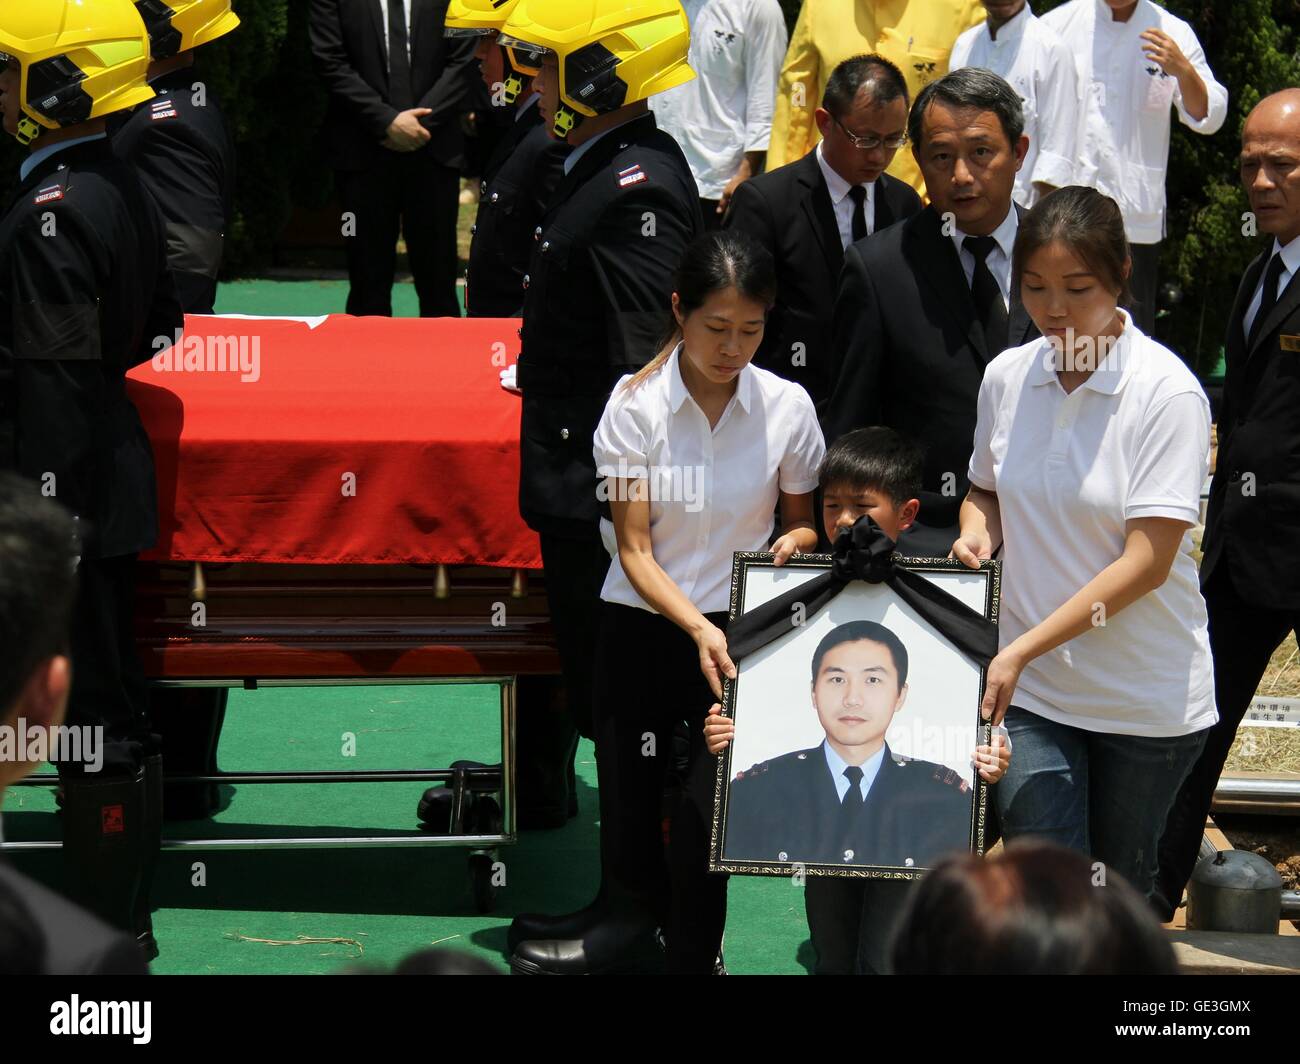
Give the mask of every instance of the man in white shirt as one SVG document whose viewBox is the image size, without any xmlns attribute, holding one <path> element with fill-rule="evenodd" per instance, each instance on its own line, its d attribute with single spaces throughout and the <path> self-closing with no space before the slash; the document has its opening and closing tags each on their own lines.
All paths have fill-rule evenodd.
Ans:
<svg viewBox="0 0 1300 1064">
<path fill-rule="evenodd" d="M 1063 42 L 1035 16 L 1026 0 L 983 0 L 988 16 L 986 22 L 965 31 L 954 44 L 950 59 L 950 71 L 972 66 L 987 69 L 1000 75 L 1020 94 L 1029 144 L 1024 164 L 1016 176 L 1014 200 L 1027 208 L 1052 189 L 1072 183 L 1076 157 L 1075 142 L 1078 124 L 1078 99 L 1074 59 Z"/>
<path fill-rule="evenodd" d="M 1183 125 L 1205 136 L 1219 131 L 1227 114 L 1228 92 L 1213 76 L 1195 33 L 1189 25 L 1149 0 L 1073 0 L 1043 16 L 1042 22 L 1058 35 L 1075 58 L 1080 88 L 1077 183 L 1093 187 L 1115 199 L 1121 207 L 1132 254 L 1133 317 L 1139 328 L 1150 335 L 1154 328 L 1158 255 L 1165 224 L 1165 190 L 1172 107 L 1176 108 Z"/>
<path fill-rule="evenodd" d="M 682 0 L 691 28 L 690 64 L 697 74 L 696 79 L 654 98 L 652 104 L 659 127 L 670 133 L 682 148 L 698 187 L 706 228 L 720 228 L 732 193 L 739 184 L 762 171 L 771 129 L 777 81 L 788 38 L 783 15 L 777 0 Z"/>
</svg>

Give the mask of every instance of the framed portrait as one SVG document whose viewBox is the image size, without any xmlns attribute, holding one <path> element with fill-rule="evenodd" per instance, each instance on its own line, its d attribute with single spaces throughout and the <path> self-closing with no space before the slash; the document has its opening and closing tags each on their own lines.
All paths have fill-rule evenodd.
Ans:
<svg viewBox="0 0 1300 1064">
<path fill-rule="evenodd" d="M 710 857 L 711 871 L 759 875 L 830 875 L 913 879 L 951 851 L 983 852 L 988 790 L 971 763 L 975 746 L 989 742 L 989 728 L 979 717 L 986 673 L 887 584 L 852 580 L 822 608 L 805 617 L 792 616 L 790 629 L 737 662 L 737 677 L 725 686 L 723 712 L 734 719 L 734 739 L 719 758 Z M 830 568 L 831 555 L 799 555 L 778 569 L 769 553 L 736 553 L 731 596 L 731 618 L 790 592 Z M 911 570 L 995 624 L 998 615 L 1000 563 L 992 560 L 976 571 L 953 559 L 896 559 L 897 568 Z"/>
</svg>

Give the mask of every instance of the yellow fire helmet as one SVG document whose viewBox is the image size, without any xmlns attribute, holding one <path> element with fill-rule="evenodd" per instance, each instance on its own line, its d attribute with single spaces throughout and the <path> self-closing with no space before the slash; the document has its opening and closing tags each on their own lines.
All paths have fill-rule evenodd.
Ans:
<svg viewBox="0 0 1300 1064">
<path fill-rule="evenodd" d="M 448 37 L 496 37 L 518 0 L 451 0 L 446 13 L 444 35 Z M 507 46 L 505 51 L 511 71 L 507 74 L 503 86 L 503 98 L 508 105 L 515 102 L 523 88 L 523 78 L 535 76 L 539 72 L 541 59 L 540 53 L 527 52 Z"/>
<path fill-rule="evenodd" d="M 29 145 L 43 130 L 73 125 L 135 106 L 155 97 L 146 80 L 150 57 L 148 34 L 131 0 L 43 0 L 39 3 L 8 3 L 0 17 L 0 53 L 5 64 L 14 59 L 20 67 L 19 103 L 22 113 L 16 139 Z"/>
<path fill-rule="evenodd" d="M 696 75 L 687 62 L 690 39 L 689 22 L 679 0 L 518 0 L 499 37 L 501 44 L 542 54 L 553 51 L 558 58 L 560 103 L 552 126 L 556 136 L 565 137 L 584 118 L 606 113 L 685 83 Z"/>
<path fill-rule="evenodd" d="M 240 19 L 232 10 L 231 0 L 135 0 L 135 5 L 149 32 L 153 59 L 166 59 L 214 40 L 230 32 L 240 25 Z"/>
</svg>

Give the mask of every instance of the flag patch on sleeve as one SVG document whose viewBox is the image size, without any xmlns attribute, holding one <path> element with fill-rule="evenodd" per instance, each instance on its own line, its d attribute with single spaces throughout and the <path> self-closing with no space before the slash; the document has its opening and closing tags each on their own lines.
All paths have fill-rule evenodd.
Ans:
<svg viewBox="0 0 1300 1064">
<path fill-rule="evenodd" d="M 639 182 L 647 180 L 648 176 L 643 172 L 639 164 L 635 164 L 618 172 L 617 176 L 619 187 L 626 187 Z"/>
<path fill-rule="evenodd" d="M 64 191 L 61 185 L 54 185 L 38 190 L 34 199 L 34 204 L 39 205 L 50 202 L 60 200 L 64 198 Z"/>
<path fill-rule="evenodd" d="M 168 118 L 176 117 L 177 113 L 173 101 L 169 98 L 164 100 L 156 101 L 151 105 L 151 119 L 155 121 Z"/>
</svg>

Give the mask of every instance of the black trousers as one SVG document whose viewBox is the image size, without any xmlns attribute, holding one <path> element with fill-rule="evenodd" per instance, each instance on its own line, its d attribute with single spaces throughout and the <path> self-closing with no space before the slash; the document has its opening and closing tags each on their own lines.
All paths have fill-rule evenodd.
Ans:
<svg viewBox="0 0 1300 1064">
<path fill-rule="evenodd" d="M 136 554 L 104 559 L 82 559 L 78 569 L 78 587 L 71 628 L 72 683 L 66 721 L 72 727 L 103 728 L 103 763 L 98 772 L 88 772 L 86 763 L 60 762 L 57 769 L 64 778 L 103 777 L 136 773 L 153 744 L 146 717 L 147 689 L 143 668 L 134 645 L 133 624 Z"/>
<path fill-rule="evenodd" d="M 805 883 L 805 910 L 816 958 L 814 975 L 889 974 L 892 941 L 904 907 L 916 885 L 915 881 L 809 876 Z"/>
<path fill-rule="evenodd" d="M 365 170 L 336 172 L 343 210 L 355 218 L 355 234 L 346 239 L 350 287 L 346 308 L 348 314 L 392 316 L 391 292 L 396 266 L 396 248 L 399 232 L 404 236 L 422 317 L 460 316 L 456 293 L 459 174 L 455 169 L 444 166 L 427 150 L 409 153 L 384 150 L 377 164 Z"/>
<path fill-rule="evenodd" d="M 725 925 L 727 877 L 707 872 L 717 761 L 705 748 L 702 724 L 715 699 L 701 671 L 694 641 L 668 619 L 642 609 L 606 602 L 602 606 L 595 681 L 596 743 L 600 796 L 602 865 L 607 900 L 614 906 L 629 905 L 661 920 L 665 934 L 669 974 L 711 974 Z M 673 758 L 674 730 L 683 721 L 688 729 L 690 746 L 684 790 L 668 829 L 667 847 L 661 815 L 665 778 Z M 724 628 L 726 614 L 710 614 L 709 621 Z"/>
<path fill-rule="evenodd" d="M 1132 300 L 1130 311 L 1137 326 L 1147 335 L 1154 335 L 1157 307 L 1157 286 L 1160 243 L 1150 244 L 1131 244 L 1132 271 L 1130 281 Z"/>
<path fill-rule="evenodd" d="M 1152 902 L 1166 920 L 1172 917 L 1197 861 L 1199 847 L 1217 783 L 1238 728 L 1273 654 L 1289 632 L 1300 631 L 1300 611 L 1277 611 L 1254 606 L 1237 592 L 1224 560 L 1213 573 L 1205 589 L 1219 720 L 1208 732 L 1204 748 L 1183 783 L 1171 809 L 1159 848 L 1159 865 Z"/>
<path fill-rule="evenodd" d="M 592 708 L 593 700 L 594 650 L 600 623 L 601 592 L 610 564 L 610 557 L 597 535 L 591 539 L 570 539 L 544 533 L 539 536 L 548 606 L 561 660 L 569 718 L 564 724 L 575 733 L 590 738 L 594 737 Z"/>
</svg>

